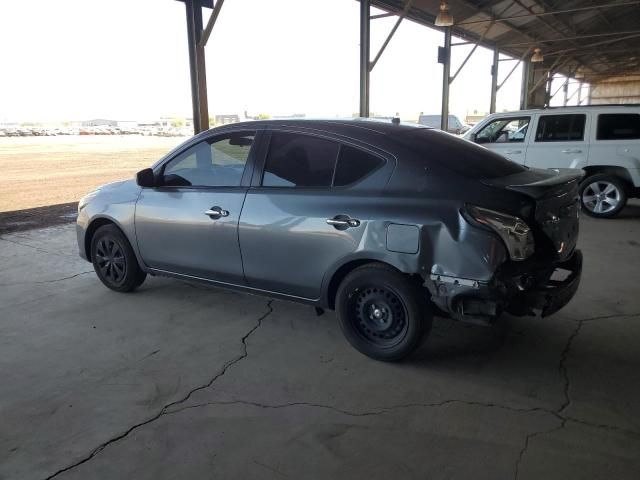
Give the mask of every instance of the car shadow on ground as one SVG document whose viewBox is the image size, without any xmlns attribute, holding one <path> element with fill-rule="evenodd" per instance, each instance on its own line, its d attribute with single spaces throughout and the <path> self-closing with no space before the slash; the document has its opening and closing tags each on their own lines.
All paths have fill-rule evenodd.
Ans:
<svg viewBox="0 0 640 480">
<path fill-rule="evenodd" d="M 634 202 L 635 203 L 630 203 L 620 212 L 616 218 L 621 219 L 640 219 L 640 203 Z"/>
<path fill-rule="evenodd" d="M 510 336 L 523 334 L 514 330 L 508 317 L 501 317 L 494 326 L 482 326 L 465 323 L 442 317 L 435 317 L 430 335 L 414 354 L 409 361 L 418 364 L 427 364 L 446 363 L 451 360 L 476 362 L 483 358 L 488 358 L 499 351 Z"/>
</svg>

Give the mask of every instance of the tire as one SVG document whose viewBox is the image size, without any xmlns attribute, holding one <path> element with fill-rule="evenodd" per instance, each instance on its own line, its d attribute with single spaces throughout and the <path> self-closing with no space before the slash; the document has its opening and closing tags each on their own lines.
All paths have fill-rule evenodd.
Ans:
<svg viewBox="0 0 640 480">
<path fill-rule="evenodd" d="M 110 224 L 98 228 L 91 241 L 91 259 L 97 275 L 104 285 L 115 291 L 122 292 L 131 292 L 141 285 L 146 277 L 146 273 L 141 269 L 131 246 L 124 234 L 117 226 Z"/>
<path fill-rule="evenodd" d="M 383 361 L 398 361 L 407 357 L 418 347 L 425 336 L 431 331 L 432 315 L 427 298 L 427 293 L 422 291 L 410 278 L 389 266 L 382 264 L 369 264 L 357 268 L 347 275 L 340 285 L 336 297 L 336 309 L 342 330 L 346 338 L 353 347 L 370 358 Z"/>
<path fill-rule="evenodd" d="M 616 216 L 626 205 L 628 196 L 627 191 L 627 187 L 624 181 L 618 177 L 608 174 L 596 174 L 586 178 L 581 184 L 579 189 L 580 199 L 583 211 L 588 215 L 597 218 L 610 218 Z"/>
</svg>

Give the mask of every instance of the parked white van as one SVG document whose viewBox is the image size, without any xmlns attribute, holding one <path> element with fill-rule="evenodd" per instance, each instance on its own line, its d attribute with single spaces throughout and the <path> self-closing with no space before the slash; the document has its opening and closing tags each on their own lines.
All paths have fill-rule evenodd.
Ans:
<svg viewBox="0 0 640 480">
<path fill-rule="evenodd" d="M 640 105 L 593 105 L 576 107 L 559 107 L 494 114 L 488 116 L 471 129 L 463 138 L 484 146 L 516 162 L 538 168 L 573 168 L 585 170 L 586 174 L 580 189 L 580 196 L 584 212 L 595 217 L 613 217 L 624 207 L 628 198 L 640 196 Z"/>
<path fill-rule="evenodd" d="M 462 122 L 457 116 L 453 115 L 448 115 L 448 132 L 456 135 L 463 134 L 468 131 L 470 127 Z M 419 124 L 427 126 L 432 128 L 441 129 L 441 115 L 420 115 L 418 121 Z"/>
</svg>

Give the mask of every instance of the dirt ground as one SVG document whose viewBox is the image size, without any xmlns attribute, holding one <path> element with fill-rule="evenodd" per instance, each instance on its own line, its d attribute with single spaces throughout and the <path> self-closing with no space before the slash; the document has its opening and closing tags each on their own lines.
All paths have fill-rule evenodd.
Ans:
<svg viewBox="0 0 640 480">
<path fill-rule="evenodd" d="M 0 212 L 7 212 L 37 207 L 75 202 L 85 194 L 102 184 L 131 177 L 137 171 L 150 165 L 175 146 L 184 141 L 185 137 L 102 136 L 101 136 L 55 136 L 51 137 L 22 137 L 0 138 Z"/>
</svg>

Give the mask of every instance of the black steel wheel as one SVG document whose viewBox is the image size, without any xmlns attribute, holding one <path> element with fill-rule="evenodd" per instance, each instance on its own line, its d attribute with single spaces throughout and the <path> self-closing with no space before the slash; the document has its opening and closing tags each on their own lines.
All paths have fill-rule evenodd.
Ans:
<svg viewBox="0 0 640 480">
<path fill-rule="evenodd" d="M 383 347 L 392 346 L 401 341 L 407 329 L 407 313 L 406 308 L 399 296 L 392 290 L 377 285 L 356 290 L 349 300 L 349 320 L 353 325 L 354 330 L 365 340 Z"/>
<path fill-rule="evenodd" d="M 374 359 L 389 361 L 396 361 L 405 358 L 418 347 L 425 334 L 431 328 L 431 314 L 428 307 L 428 293 L 419 288 L 413 280 L 389 266 L 382 264 L 368 264 L 354 270 L 343 280 L 336 297 L 336 306 L 342 329 L 348 341 L 360 352 Z"/>
<path fill-rule="evenodd" d="M 97 275 L 104 285 L 113 290 L 121 292 L 130 292 L 142 284 L 146 277 L 146 273 L 141 270 L 134 253 L 127 239 L 118 227 L 114 225 L 104 225 L 97 230 L 92 239 L 91 258 Z"/>
</svg>

